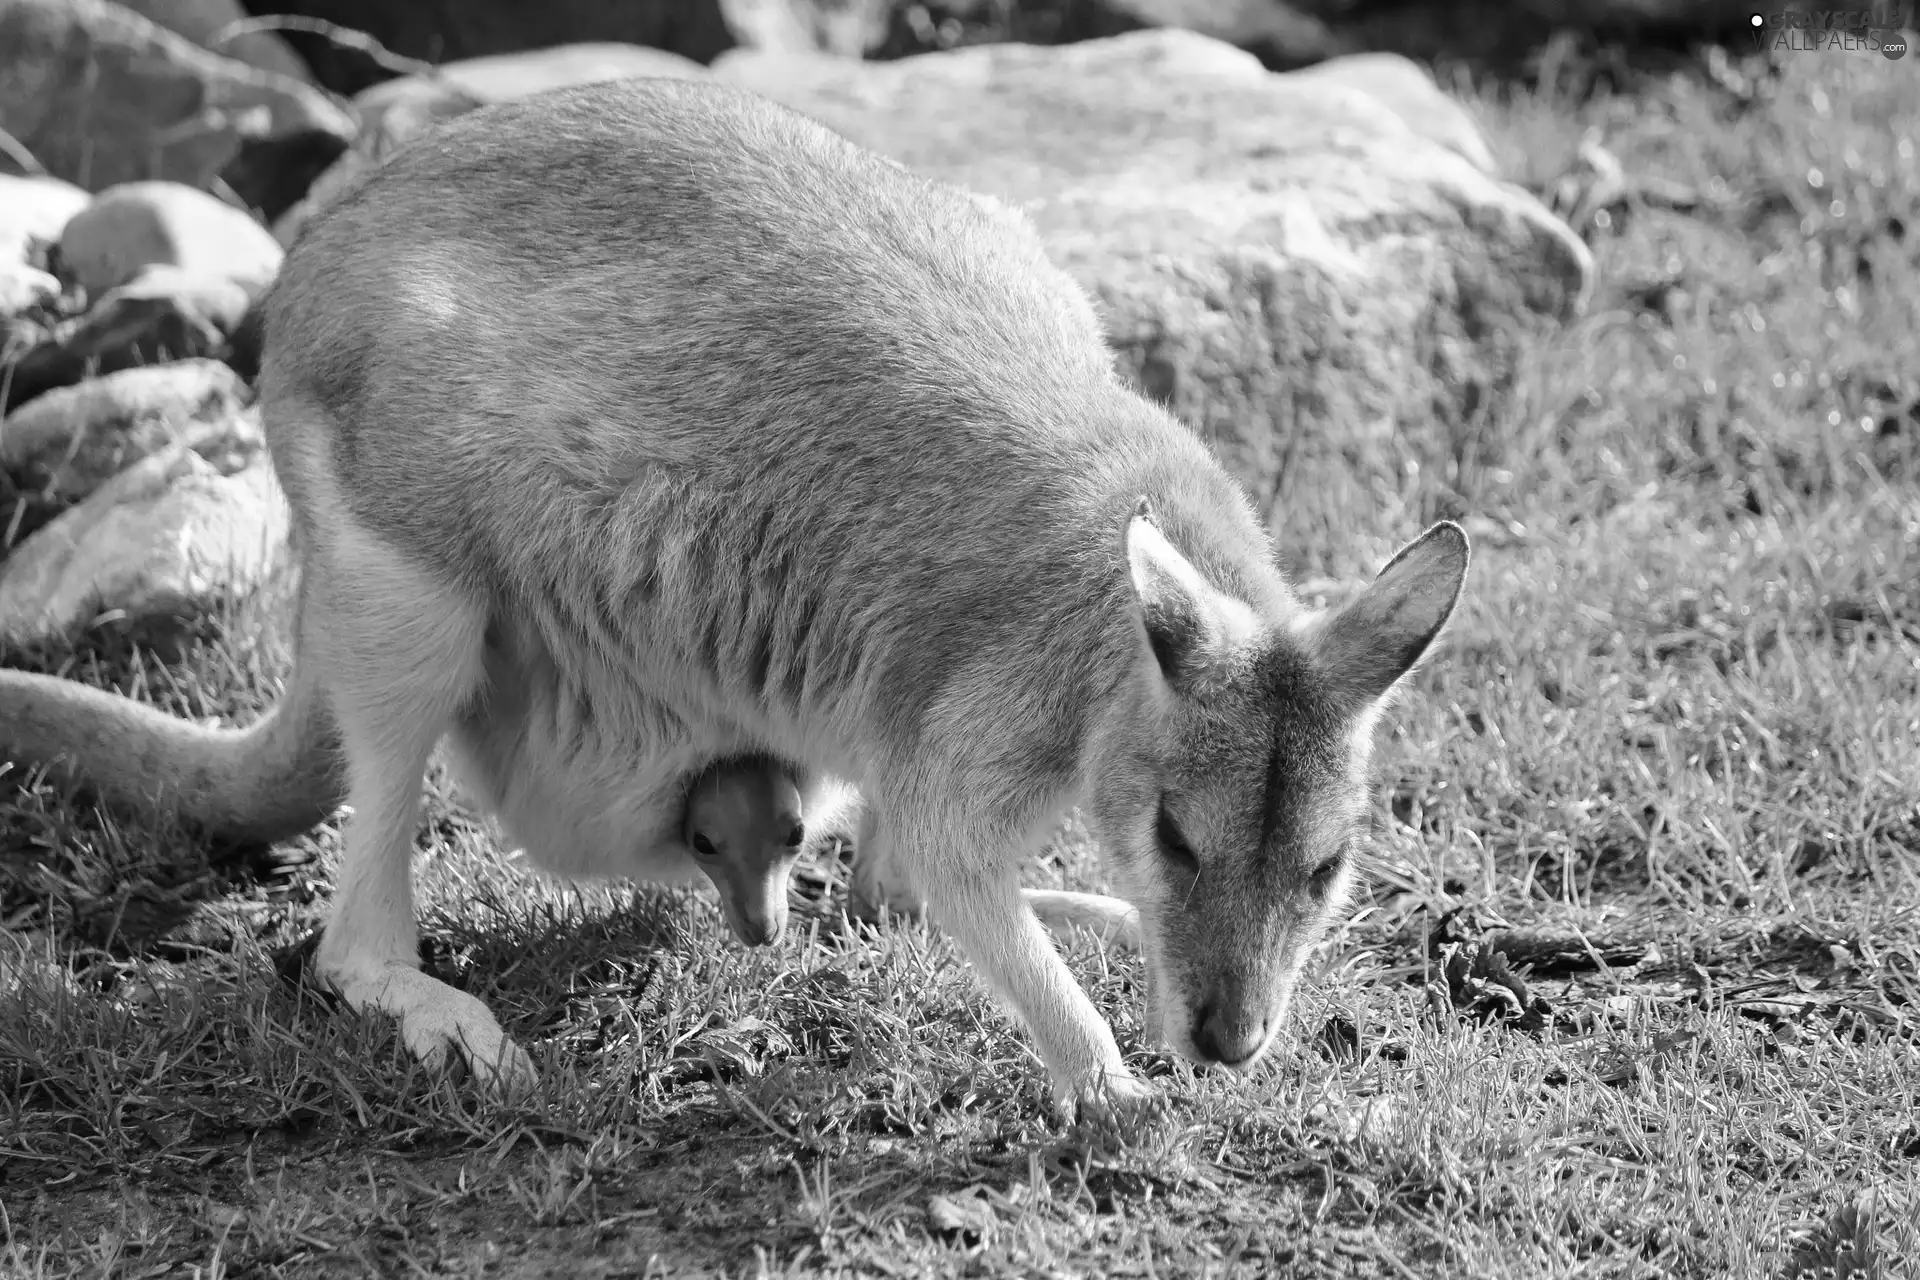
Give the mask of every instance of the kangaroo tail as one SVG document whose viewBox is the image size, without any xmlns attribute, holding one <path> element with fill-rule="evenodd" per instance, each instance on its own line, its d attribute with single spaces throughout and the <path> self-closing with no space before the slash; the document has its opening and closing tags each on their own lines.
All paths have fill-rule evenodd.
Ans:
<svg viewBox="0 0 1920 1280">
<path fill-rule="evenodd" d="M 296 835 L 320 823 L 347 798 L 338 732 L 322 699 L 297 670 L 285 697 L 271 710 L 244 728 L 211 728 L 178 718 L 128 698 L 51 676 L 0 669 L 0 763 L 45 767 L 51 776 L 82 787 L 113 808 L 182 820 L 213 838 L 246 843 L 268 843 Z"/>
</svg>

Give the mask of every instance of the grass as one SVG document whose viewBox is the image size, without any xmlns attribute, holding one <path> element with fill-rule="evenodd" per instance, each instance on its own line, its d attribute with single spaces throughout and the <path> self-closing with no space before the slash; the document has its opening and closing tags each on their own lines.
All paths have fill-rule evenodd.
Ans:
<svg viewBox="0 0 1920 1280">
<path fill-rule="evenodd" d="M 797 937 L 768 952 L 741 951 L 703 898 L 539 882 L 493 856 L 486 832 L 436 789 L 417 867 L 434 971 L 487 999 L 542 1065 L 543 1091 L 523 1108 L 495 1109 L 413 1068 L 384 1024 L 357 1021 L 285 978 L 322 911 L 338 833 L 219 859 L 181 833 L 131 830 L 27 777 L 8 776 L 0 827 L 0 1274 L 40 1277 L 420 1275 L 1897 1276 L 1920 1255 L 1920 396 L 1919 79 L 1910 61 L 1801 54 L 1753 77 L 1749 101 L 1695 73 L 1647 78 L 1630 96 L 1466 86 L 1514 175 L 1543 185 L 1594 127 L 1628 170 L 1698 187 L 1700 209 L 1617 208 L 1594 240 L 1602 280 L 1587 319 L 1533 345 L 1511 404 L 1384 474 L 1372 511 L 1315 509 L 1313 476 L 1292 476 L 1278 531 L 1302 571 L 1355 577 L 1435 513 L 1470 518 L 1477 566 L 1450 640 L 1381 735 L 1372 889 L 1320 955 L 1288 1044 L 1247 1081 L 1195 1075 L 1140 1036 L 1138 964 L 1077 938 L 1068 952 L 1137 1067 L 1173 1097 L 1172 1123 L 1126 1144 L 1049 1122 L 1031 1050 L 934 931 L 847 925 L 832 899 L 838 868 L 813 867 L 796 900 Z M 247 714 L 271 697 L 284 660 L 258 601 L 167 664 L 124 643 L 41 663 L 191 715 Z M 1069 834 L 1035 881 L 1099 885 L 1088 850 Z"/>
</svg>

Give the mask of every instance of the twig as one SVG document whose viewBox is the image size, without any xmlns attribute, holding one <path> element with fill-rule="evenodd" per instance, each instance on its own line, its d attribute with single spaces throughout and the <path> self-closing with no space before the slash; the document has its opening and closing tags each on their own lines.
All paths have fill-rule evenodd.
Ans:
<svg viewBox="0 0 1920 1280">
<path fill-rule="evenodd" d="M 3 128 L 0 128 L 0 152 L 4 152 L 14 163 L 31 175 L 36 176 L 48 176 L 48 170 L 37 159 L 26 146 Z"/>
<path fill-rule="evenodd" d="M 364 54 L 385 69 L 400 75 L 415 75 L 438 79 L 439 69 L 435 64 L 393 53 L 377 40 L 365 33 L 318 18 L 296 15 L 269 15 L 231 22 L 215 31 L 207 40 L 207 47 L 216 50 L 243 35 L 264 31 L 288 30 L 317 35 L 338 46 L 348 48 Z"/>
</svg>

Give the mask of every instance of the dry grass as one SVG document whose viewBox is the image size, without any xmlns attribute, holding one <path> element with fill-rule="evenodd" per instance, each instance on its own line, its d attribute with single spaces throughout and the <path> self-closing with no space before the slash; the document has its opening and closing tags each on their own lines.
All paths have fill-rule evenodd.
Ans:
<svg viewBox="0 0 1920 1280">
<path fill-rule="evenodd" d="M 1544 181 L 1594 125 L 1631 172 L 1695 185 L 1709 208 L 1627 210 L 1595 243 L 1604 281 L 1588 320 L 1536 349 L 1515 412 L 1477 426 L 1364 514 L 1290 503 L 1283 533 L 1303 564 L 1352 576 L 1436 512 L 1468 514 L 1478 536 L 1476 576 L 1449 645 L 1383 735 L 1373 895 L 1325 950 L 1291 1045 L 1248 1081 L 1199 1077 L 1140 1040 L 1135 962 L 1076 939 L 1070 954 L 1134 1061 L 1175 1098 L 1173 1124 L 1124 1146 L 1048 1124 L 1027 1042 L 929 930 L 850 928 L 832 905 L 830 867 L 802 886 L 798 938 L 766 953 L 743 953 L 700 898 L 546 885 L 491 857 L 485 832 L 437 797 L 418 863 L 435 969 L 490 1001 L 543 1066 L 545 1089 L 524 1109 L 494 1110 L 413 1069 L 385 1026 L 352 1018 L 277 976 L 322 911 L 336 835 L 218 862 L 179 833 L 130 830 L 23 778 L 7 778 L 0 837 L 0 1272 L 25 1276 L 881 1274 L 890 1275 L 1895 1276 L 1920 1247 L 1920 271 L 1919 77 L 1911 63 L 1833 54 L 1787 58 L 1744 106 L 1697 75 L 1652 81 L 1618 100 L 1486 91 L 1479 105 L 1518 176 Z M 68 674 L 136 692 L 183 714 L 245 713 L 271 694 L 281 657 L 247 612 L 171 666 L 111 643 Z M 1070 840 L 1039 876 L 1098 883 L 1085 849 Z"/>
</svg>

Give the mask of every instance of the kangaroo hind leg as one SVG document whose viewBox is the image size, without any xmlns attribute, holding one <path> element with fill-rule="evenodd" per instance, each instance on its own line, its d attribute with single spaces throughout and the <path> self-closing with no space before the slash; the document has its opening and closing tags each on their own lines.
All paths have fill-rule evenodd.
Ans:
<svg viewBox="0 0 1920 1280">
<path fill-rule="evenodd" d="M 342 520 L 310 556 L 302 638 L 308 653 L 323 664 L 346 763 L 350 807 L 333 907 L 315 960 L 318 974 L 354 1008 L 394 1016 L 410 1053 L 436 1068 L 457 1052 L 486 1084 L 508 1091 L 524 1089 L 536 1079 L 531 1060 L 505 1034 L 486 1004 L 419 971 L 411 866 L 425 772 L 432 749 L 470 701 L 483 693 L 485 608 Z"/>
</svg>

